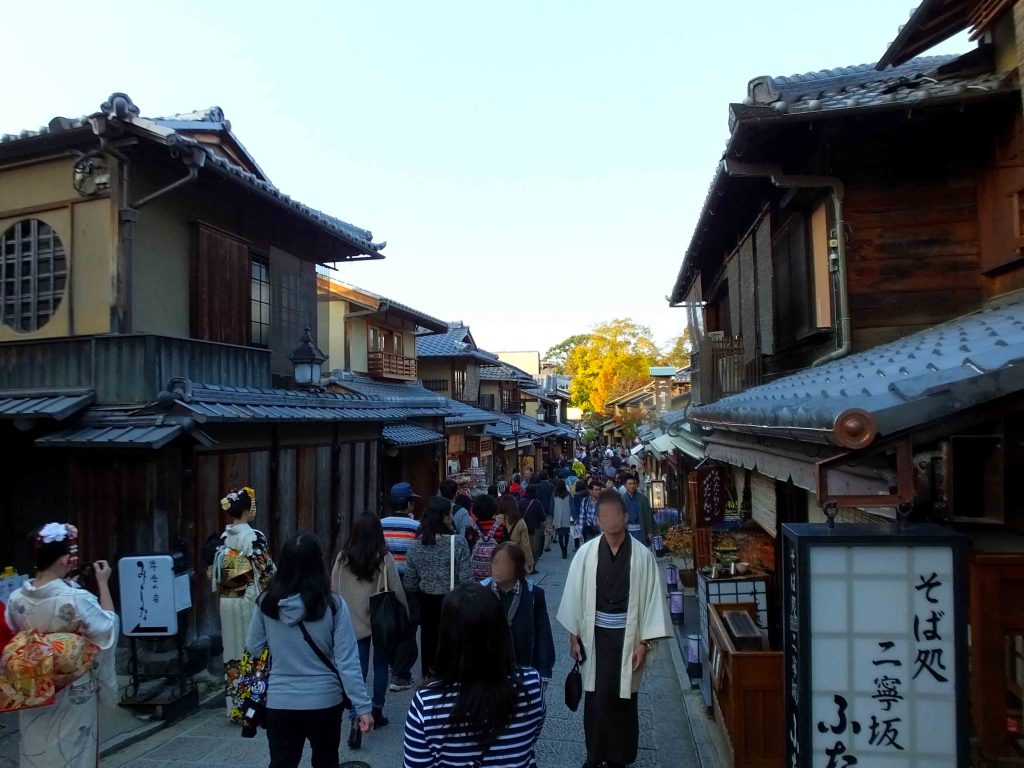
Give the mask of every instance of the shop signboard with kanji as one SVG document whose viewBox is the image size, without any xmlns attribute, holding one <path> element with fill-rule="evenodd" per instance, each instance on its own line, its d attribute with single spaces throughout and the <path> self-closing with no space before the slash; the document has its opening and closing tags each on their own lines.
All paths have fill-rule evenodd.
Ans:
<svg viewBox="0 0 1024 768">
<path fill-rule="evenodd" d="M 787 765 L 793 768 L 845 768 L 849 766 L 964 768 L 969 765 L 967 729 L 966 640 L 961 536 L 935 525 L 893 526 L 783 525 L 783 573 Z"/>
<path fill-rule="evenodd" d="M 178 631 L 178 610 L 182 601 L 176 594 L 176 588 L 173 557 L 169 555 L 142 555 L 121 558 L 118 563 L 122 627 L 123 635 L 131 637 L 163 637 L 176 635 Z"/>
</svg>

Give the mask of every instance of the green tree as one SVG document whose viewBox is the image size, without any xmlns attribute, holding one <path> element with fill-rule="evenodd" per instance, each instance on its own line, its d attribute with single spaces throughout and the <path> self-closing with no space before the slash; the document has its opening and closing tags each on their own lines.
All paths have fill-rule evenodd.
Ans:
<svg viewBox="0 0 1024 768">
<path fill-rule="evenodd" d="M 571 371 L 567 370 L 567 361 L 574 348 L 586 342 L 589 334 L 576 334 L 549 348 L 543 357 L 543 364 L 551 366 L 557 374 L 566 375 L 572 375 Z"/>
<path fill-rule="evenodd" d="M 662 362 L 666 365 L 670 365 L 679 368 L 686 368 L 690 363 L 690 353 L 692 348 L 690 328 L 688 327 L 681 334 L 668 342 L 662 356 Z"/>
</svg>

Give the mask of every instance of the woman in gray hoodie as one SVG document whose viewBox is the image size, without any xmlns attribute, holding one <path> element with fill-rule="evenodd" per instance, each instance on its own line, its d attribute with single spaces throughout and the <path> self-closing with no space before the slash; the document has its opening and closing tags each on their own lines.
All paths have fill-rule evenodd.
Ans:
<svg viewBox="0 0 1024 768">
<path fill-rule="evenodd" d="M 265 592 L 261 595 L 248 632 L 246 648 L 256 658 L 269 646 L 272 662 L 268 684 L 266 721 L 270 753 L 270 768 L 293 768 L 299 764 L 306 740 L 311 743 L 313 768 L 334 768 L 338 765 L 341 725 L 347 697 L 358 716 L 359 728 L 364 733 L 372 730 L 371 703 L 361 672 L 357 642 L 345 601 L 332 595 L 322 549 L 316 537 L 306 532 L 290 538 L 282 547 L 277 563 L 277 570 Z"/>
</svg>

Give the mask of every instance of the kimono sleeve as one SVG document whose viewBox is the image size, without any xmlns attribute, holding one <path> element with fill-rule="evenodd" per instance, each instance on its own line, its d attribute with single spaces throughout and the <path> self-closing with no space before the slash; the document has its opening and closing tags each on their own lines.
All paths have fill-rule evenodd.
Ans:
<svg viewBox="0 0 1024 768">
<path fill-rule="evenodd" d="M 83 634 L 102 650 L 108 650 L 116 644 L 119 632 L 119 617 L 115 612 L 102 609 L 96 597 L 82 588 L 75 596 L 76 609 L 82 622 Z"/>
<path fill-rule="evenodd" d="M 581 620 L 582 598 L 585 557 L 582 550 L 572 559 L 556 618 L 571 635 L 581 636 Z"/>
</svg>

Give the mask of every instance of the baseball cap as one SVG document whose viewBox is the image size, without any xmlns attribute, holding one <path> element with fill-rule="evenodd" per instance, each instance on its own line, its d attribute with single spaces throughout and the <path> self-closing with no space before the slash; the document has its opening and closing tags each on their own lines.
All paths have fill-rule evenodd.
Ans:
<svg viewBox="0 0 1024 768">
<path fill-rule="evenodd" d="M 402 481 L 393 485 L 390 492 L 391 498 L 397 500 L 406 500 L 412 498 L 420 498 L 418 494 L 414 493 L 410 483 Z"/>
</svg>

